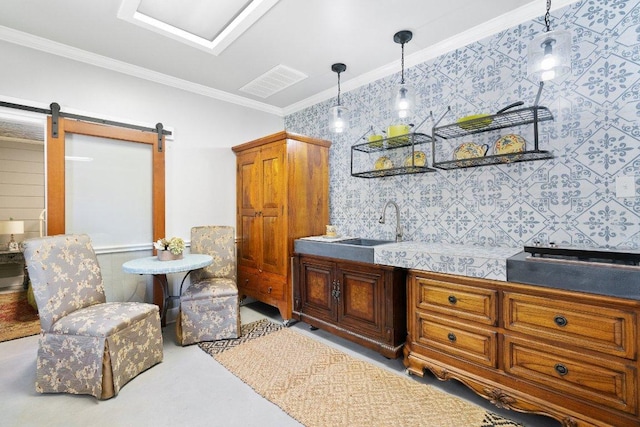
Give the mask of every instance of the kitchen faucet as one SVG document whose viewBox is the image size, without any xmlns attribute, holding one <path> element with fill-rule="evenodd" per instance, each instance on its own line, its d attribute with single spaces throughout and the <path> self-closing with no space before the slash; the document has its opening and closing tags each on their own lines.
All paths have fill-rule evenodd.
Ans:
<svg viewBox="0 0 640 427">
<path fill-rule="evenodd" d="M 380 225 L 385 223 L 385 218 L 386 210 L 389 205 L 393 205 L 395 207 L 396 215 L 396 242 L 402 241 L 403 232 L 400 223 L 400 213 L 398 205 L 393 201 L 388 201 L 384 206 L 379 221 Z"/>
</svg>

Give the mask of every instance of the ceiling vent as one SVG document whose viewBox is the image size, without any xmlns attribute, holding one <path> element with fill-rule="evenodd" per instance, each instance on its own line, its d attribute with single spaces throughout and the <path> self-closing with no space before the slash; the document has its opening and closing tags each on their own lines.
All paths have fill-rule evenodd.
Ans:
<svg viewBox="0 0 640 427">
<path fill-rule="evenodd" d="M 240 91 L 257 96 L 264 99 L 307 78 L 307 75 L 299 71 L 284 65 L 279 65 L 240 88 Z"/>
</svg>

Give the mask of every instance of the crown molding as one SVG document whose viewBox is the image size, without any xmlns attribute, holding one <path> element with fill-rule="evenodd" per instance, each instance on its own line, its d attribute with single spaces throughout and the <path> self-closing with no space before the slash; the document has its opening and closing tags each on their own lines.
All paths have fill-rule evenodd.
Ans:
<svg viewBox="0 0 640 427">
<path fill-rule="evenodd" d="M 269 113 L 282 117 L 284 113 L 282 108 L 276 107 L 206 86 L 191 82 L 124 62 L 76 48 L 6 27 L 0 25 L 0 40 L 62 57 L 135 77 L 179 89 L 196 94 L 242 106 Z"/>
</svg>

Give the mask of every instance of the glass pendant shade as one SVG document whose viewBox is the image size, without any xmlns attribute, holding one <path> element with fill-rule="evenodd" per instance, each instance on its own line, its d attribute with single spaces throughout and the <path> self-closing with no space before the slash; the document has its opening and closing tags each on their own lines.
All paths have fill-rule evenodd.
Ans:
<svg viewBox="0 0 640 427">
<path fill-rule="evenodd" d="M 346 65 L 342 63 L 336 63 L 331 66 L 331 70 L 337 74 L 338 82 L 338 86 L 337 105 L 329 109 L 329 130 L 334 133 L 342 133 L 349 127 L 349 110 L 340 104 L 340 96 L 341 92 L 340 83 L 340 74 L 346 70 Z"/>
<path fill-rule="evenodd" d="M 528 73 L 530 77 L 538 81 L 546 81 L 563 76 L 571 71 L 571 34 L 567 31 L 562 31 L 549 31 L 539 35 L 529 44 L 528 51 Z"/>
<path fill-rule="evenodd" d="M 394 34 L 393 39 L 395 43 L 401 44 L 401 83 L 393 88 L 390 99 L 392 109 L 400 119 L 404 119 L 410 116 L 416 105 L 415 89 L 409 85 L 405 83 L 404 58 L 404 46 L 412 39 L 413 35 L 411 31 L 407 30 L 403 30 Z"/>
<path fill-rule="evenodd" d="M 415 97 L 415 89 L 411 86 L 407 84 L 399 84 L 392 90 L 391 101 L 391 109 L 396 112 L 397 116 L 402 119 L 408 117 L 416 106 Z"/>
<path fill-rule="evenodd" d="M 349 111 L 346 107 L 339 105 L 329 108 L 329 131 L 336 133 L 341 133 L 347 129 L 349 125 Z"/>
</svg>

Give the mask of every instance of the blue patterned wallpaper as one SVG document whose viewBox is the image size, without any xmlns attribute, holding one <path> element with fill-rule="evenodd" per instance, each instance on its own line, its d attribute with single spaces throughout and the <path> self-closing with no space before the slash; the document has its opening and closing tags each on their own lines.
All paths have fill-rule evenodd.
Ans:
<svg viewBox="0 0 640 427">
<path fill-rule="evenodd" d="M 350 172 L 351 147 L 372 124 L 382 129 L 393 123 L 388 100 L 392 87 L 401 79 L 398 73 L 343 94 L 342 103 L 351 110 L 351 129 L 343 135 L 330 134 L 327 129 L 328 108 L 336 102 L 332 99 L 287 116 L 284 127 L 289 131 L 333 140 L 330 156 L 330 220 L 343 235 L 393 239 L 396 214 L 390 209 L 385 225 L 377 223 L 386 200 L 394 200 L 399 204 L 405 240 L 489 246 L 520 247 L 536 240 L 583 247 L 640 248 L 640 40 L 640 2 L 624 0 L 583 0 L 552 13 L 551 28 L 571 31 L 573 55 L 571 75 L 546 83 L 539 104 L 549 108 L 556 119 L 540 127 L 540 149 L 552 151 L 554 159 L 370 179 L 351 177 Z M 419 110 L 411 122 L 419 123 L 432 112 L 437 119 L 450 105 L 452 111 L 440 123 L 446 124 L 468 114 L 495 112 L 510 103 L 521 100 L 528 106 L 534 104 L 538 86 L 527 78 L 526 52 L 529 41 L 544 29 L 543 16 L 405 70 L 406 80 L 419 90 Z M 616 178 L 622 175 L 635 175 L 636 197 L 616 198 Z M 418 130 L 429 134 L 434 121 L 429 120 Z"/>
</svg>

